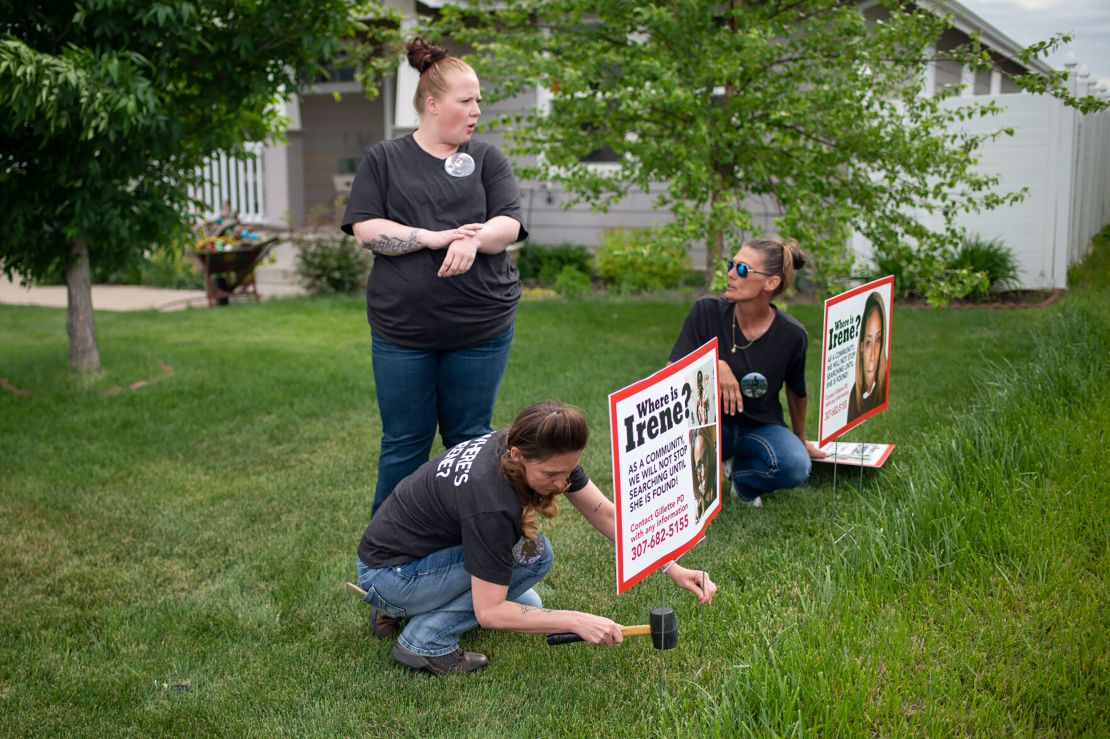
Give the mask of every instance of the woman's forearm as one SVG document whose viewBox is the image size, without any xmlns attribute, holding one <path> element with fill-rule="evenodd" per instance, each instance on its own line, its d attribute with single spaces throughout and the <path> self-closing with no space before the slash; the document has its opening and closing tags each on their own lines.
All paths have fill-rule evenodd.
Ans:
<svg viewBox="0 0 1110 739">
<path fill-rule="evenodd" d="M 521 604 L 506 600 L 494 607 L 484 611 L 478 619 L 483 628 L 504 630 L 522 633 L 548 633 L 574 630 L 580 612 L 544 608 Z"/>
<path fill-rule="evenodd" d="M 525 633 L 545 633 L 571 631 L 578 634 L 586 641 L 592 644 L 613 643 L 620 640 L 620 626 L 608 618 L 578 611 L 555 610 L 518 603 L 506 600 L 507 586 L 494 584 L 472 576 L 472 599 L 477 620 L 483 628 L 506 630 Z"/>
<path fill-rule="evenodd" d="M 796 395 L 787 388 L 787 397 L 789 413 L 791 420 L 791 425 L 794 433 L 802 440 L 806 441 L 807 422 L 806 419 L 808 403 L 806 397 L 801 397 Z"/>
<path fill-rule="evenodd" d="M 430 246 L 421 236 L 429 234 L 426 230 L 407 226 L 387 219 L 372 219 L 353 224 L 354 235 L 363 247 L 377 254 L 392 256 L 411 253 Z"/>
<path fill-rule="evenodd" d="M 432 249 L 445 248 L 458 239 L 477 236 L 480 243 L 478 251 L 492 255 L 503 251 L 519 236 L 520 224 L 508 216 L 498 216 L 483 224 L 472 224 L 442 231 L 431 231 L 421 228 L 415 228 L 386 219 L 372 219 L 353 224 L 354 234 L 362 246 L 377 254 L 392 256 L 407 254 L 427 248 Z"/>
<path fill-rule="evenodd" d="M 494 254 L 502 252 L 510 245 L 518 240 L 521 224 L 516 220 L 507 216 L 496 216 L 483 224 L 478 234 L 480 242 L 479 253 Z"/>
</svg>

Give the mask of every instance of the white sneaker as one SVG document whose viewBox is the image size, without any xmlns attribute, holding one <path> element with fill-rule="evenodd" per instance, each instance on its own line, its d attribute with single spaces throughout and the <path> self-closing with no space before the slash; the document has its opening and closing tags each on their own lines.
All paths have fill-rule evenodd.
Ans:
<svg viewBox="0 0 1110 739">
<path fill-rule="evenodd" d="M 731 497 L 735 498 L 739 495 L 735 485 L 731 478 L 731 474 L 733 465 L 733 460 L 731 457 L 728 459 L 723 461 L 721 465 L 721 469 L 724 483 L 729 486 L 730 493 Z"/>
<path fill-rule="evenodd" d="M 740 495 L 735 483 L 731 478 L 731 474 L 734 460 L 730 458 L 722 462 L 721 467 L 724 478 L 729 483 L 730 489 L 730 497 L 740 500 L 752 507 L 762 507 L 761 497 L 749 500 Z"/>
</svg>

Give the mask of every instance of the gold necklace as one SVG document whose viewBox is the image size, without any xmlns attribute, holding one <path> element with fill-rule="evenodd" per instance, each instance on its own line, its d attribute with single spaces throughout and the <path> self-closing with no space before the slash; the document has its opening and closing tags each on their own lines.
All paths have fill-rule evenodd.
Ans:
<svg viewBox="0 0 1110 739">
<path fill-rule="evenodd" d="M 745 346 L 738 346 L 736 338 L 736 330 L 738 322 L 735 309 L 733 310 L 732 332 L 732 342 L 731 353 L 734 354 L 739 350 L 745 350 L 751 346 L 758 338 L 750 340 Z"/>
</svg>

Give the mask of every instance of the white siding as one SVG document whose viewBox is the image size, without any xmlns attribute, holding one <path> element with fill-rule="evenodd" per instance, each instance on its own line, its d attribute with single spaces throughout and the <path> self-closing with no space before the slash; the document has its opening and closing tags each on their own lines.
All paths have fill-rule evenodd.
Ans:
<svg viewBox="0 0 1110 739">
<path fill-rule="evenodd" d="M 988 238 L 1001 238 L 1019 260 L 1021 287 L 1033 289 L 1066 288 L 1068 267 L 1084 255 L 1092 237 L 1110 218 L 1110 112 L 1082 116 L 1051 97 L 1023 95 L 1002 95 L 992 98 L 1005 111 L 997 116 L 966 121 L 967 130 L 984 132 L 1012 126 L 1014 137 L 1002 136 L 984 146 L 979 155 L 979 170 L 1000 176 L 1000 191 L 1014 191 L 1027 188 L 1027 196 L 1019 204 L 962 216 L 961 225 Z M 924 222 L 939 227 L 939 219 L 923 218 Z"/>
</svg>

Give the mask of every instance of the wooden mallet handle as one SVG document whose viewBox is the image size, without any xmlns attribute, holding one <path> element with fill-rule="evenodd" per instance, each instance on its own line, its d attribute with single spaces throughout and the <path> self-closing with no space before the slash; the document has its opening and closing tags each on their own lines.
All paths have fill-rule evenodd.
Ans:
<svg viewBox="0 0 1110 739">
<path fill-rule="evenodd" d="M 547 635 L 547 643 L 552 646 L 583 641 L 583 638 L 577 634 L 572 632 L 556 633 Z M 640 625 L 622 626 L 621 631 L 625 637 L 636 636 L 647 636 L 651 635 L 651 628 L 649 624 Z"/>
</svg>

